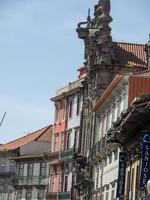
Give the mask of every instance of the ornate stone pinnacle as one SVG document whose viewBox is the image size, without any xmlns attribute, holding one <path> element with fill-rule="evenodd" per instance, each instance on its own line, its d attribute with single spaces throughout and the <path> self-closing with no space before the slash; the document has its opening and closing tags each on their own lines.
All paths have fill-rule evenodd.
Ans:
<svg viewBox="0 0 150 200">
<path fill-rule="evenodd" d="M 110 4 L 110 0 L 103 0 L 103 12 L 109 14 L 110 12 L 111 7 Z"/>
<path fill-rule="evenodd" d="M 89 7 L 88 12 L 87 21 L 90 21 L 91 19 L 90 13 L 90 9 Z"/>
</svg>

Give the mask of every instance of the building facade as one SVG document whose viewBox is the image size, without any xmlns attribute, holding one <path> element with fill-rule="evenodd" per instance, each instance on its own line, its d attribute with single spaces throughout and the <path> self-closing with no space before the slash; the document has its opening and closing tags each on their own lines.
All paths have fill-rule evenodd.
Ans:
<svg viewBox="0 0 150 200">
<path fill-rule="evenodd" d="M 51 145 L 51 138 L 52 134 L 53 126 L 49 126 L 41 129 L 35 132 L 10 142 L 1 146 L 0 150 L 1 162 L 0 167 L 1 171 L 0 180 L 0 192 L 1 190 L 0 196 L 2 200 L 31 200 L 33 199 L 38 200 L 42 200 L 46 199 L 46 192 L 49 184 L 48 179 L 49 181 L 49 172 L 48 157 L 50 153 Z"/>
<path fill-rule="evenodd" d="M 87 21 L 79 22 L 77 29 L 78 37 L 84 41 L 85 51 L 84 57 L 85 59 L 85 65 L 87 69 L 87 74 L 83 84 L 83 111 L 80 138 L 80 153 L 76 160 L 78 174 L 79 174 L 78 178 L 80 197 L 83 199 L 92 199 L 93 197 L 99 199 L 110 199 L 114 197 L 116 192 L 116 184 L 118 171 L 117 170 L 118 165 L 117 156 L 119 151 L 117 145 L 113 145 L 113 147 L 107 148 L 106 137 L 108 131 L 111 126 L 111 119 L 113 114 L 113 121 L 115 121 L 125 106 L 123 96 L 118 95 L 116 102 L 112 99 L 101 111 L 91 112 L 93 107 L 112 81 L 117 73 L 124 74 L 133 73 L 147 69 L 147 61 L 145 49 L 145 45 L 127 43 L 113 42 L 111 35 L 111 29 L 109 24 L 113 21 L 110 15 L 110 0 L 106 0 L 104 1 L 99 1 L 97 5 L 94 8 L 94 17 L 92 18 L 88 15 Z M 98 148 L 100 158 L 95 157 L 95 152 Z M 108 173 L 112 168 L 115 172 Z M 85 161 L 84 165 L 79 165 Z M 95 183 L 92 185 L 93 179 Z M 82 186 L 86 184 L 86 188 Z M 101 128 L 100 126 L 96 124 L 101 124 Z M 103 174 L 103 177 L 100 175 Z"/>
<path fill-rule="evenodd" d="M 16 173 L 16 163 L 14 161 L 10 160 L 10 157 L 15 156 L 16 156 L 16 154 L 12 152 L 2 151 L 0 153 L 0 200 L 11 200 L 15 199 L 15 189 L 13 185 L 13 179 Z"/>
<path fill-rule="evenodd" d="M 47 194 L 47 199 L 77 199 L 76 192 L 74 186 L 76 183 L 76 172 L 73 157 L 76 152 L 78 152 L 79 142 L 80 120 L 81 116 L 82 104 L 82 90 L 81 83 L 83 80 L 85 75 L 85 71 L 83 67 L 79 71 L 79 78 L 77 81 L 69 83 L 70 84 L 56 91 L 56 96 L 52 100 L 55 104 L 55 119 L 53 131 L 51 157 L 49 158 L 50 172 L 50 181 L 49 190 Z"/>
<path fill-rule="evenodd" d="M 128 107 L 125 111 L 117 121 L 112 127 L 110 131 L 108 139 L 113 142 L 114 140 L 119 145 L 126 156 L 126 164 L 124 185 L 124 189 L 121 196 L 120 194 L 120 199 L 126 199 L 133 200 L 145 198 L 145 195 L 147 195 L 147 191 L 146 187 L 147 183 L 150 178 L 149 173 L 149 167 L 147 164 L 144 166 L 145 161 L 143 156 L 145 151 L 144 146 L 143 138 L 148 135 L 149 138 L 149 106 L 150 82 L 150 75 L 148 71 L 147 71 L 137 75 L 127 77 L 128 87 Z M 149 156 L 149 150 L 145 155 Z M 150 147 L 147 145 L 146 149 Z"/>
</svg>

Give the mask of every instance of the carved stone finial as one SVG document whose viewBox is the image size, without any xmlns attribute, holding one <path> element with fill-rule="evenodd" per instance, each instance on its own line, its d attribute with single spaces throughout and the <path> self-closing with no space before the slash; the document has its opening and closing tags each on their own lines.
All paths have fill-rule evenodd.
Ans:
<svg viewBox="0 0 150 200">
<path fill-rule="evenodd" d="M 109 14 L 110 12 L 110 8 L 111 10 L 110 5 L 110 0 L 103 0 L 103 12 Z"/>
<path fill-rule="evenodd" d="M 89 7 L 88 12 L 87 21 L 90 21 L 91 19 L 90 13 L 90 9 Z"/>
</svg>

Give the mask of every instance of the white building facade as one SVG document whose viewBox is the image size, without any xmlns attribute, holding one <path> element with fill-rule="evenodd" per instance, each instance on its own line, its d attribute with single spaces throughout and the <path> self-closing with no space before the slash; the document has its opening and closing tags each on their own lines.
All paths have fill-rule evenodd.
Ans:
<svg viewBox="0 0 150 200">
<path fill-rule="evenodd" d="M 96 114 L 97 119 L 95 133 L 95 144 L 90 152 L 89 161 L 93 166 L 93 176 L 94 186 L 93 199 L 111 200 L 116 199 L 117 185 L 118 176 L 119 156 L 120 148 L 117 142 L 112 144 L 108 142 L 109 131 L 114 123 L 120 118 L 122 113 L 127 109 L 128 105 L 128 79 L 123 79 L 122 81 L 123 76 L 119 75 L 113 81 L 103 94 L 94 107 L 93 110 Z"/>
</svg>

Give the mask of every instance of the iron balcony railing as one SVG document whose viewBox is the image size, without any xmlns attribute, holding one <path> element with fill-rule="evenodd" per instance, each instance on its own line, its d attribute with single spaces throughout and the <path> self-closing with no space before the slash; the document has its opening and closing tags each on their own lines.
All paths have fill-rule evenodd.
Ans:
<svg viewBox="0 0 150 200">
<path fill-rule="evenodd" d="M 14 183 L 15 185 L 24 186 L 46 186 L 48 183 L 48 178 L 45 176 L 30 176 L 32 177 L 28 176 L 16 176 L 14 179 Z"/>
<path fill-rule="evenodd" d="M 7 171 L 9 172 L 0 172 L 0 179 L 11 179 L 15 176 L 15 172 Z"/>
<path fill-rule="evenodd" d="M 71 198 L 71 192 L 62 192 L 58 194 L 58 199 L 61 200 L 70 200 Z"/>
<path fill-rule="evenodd" d="M 94 145 L 90 151 L 89 155 L 89 159 L 91 159 L 95 156 L 107 146 L 107 141 L 106 136 L 104 137 Z"/>
<path fill-rule="evenodd" d="M 62 150 L 60 155 L 60 159 L 63 160 L 71 158 L 73 158 L 74 150 L 74 148 L 69 148 L 71 149 Z"/>
<path fill-rule="evenodd" d="M 46 194 L 46 200 L 70 200 L 71 198 L 71 192 L 50 192 Z"/>
</svg>

